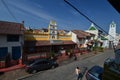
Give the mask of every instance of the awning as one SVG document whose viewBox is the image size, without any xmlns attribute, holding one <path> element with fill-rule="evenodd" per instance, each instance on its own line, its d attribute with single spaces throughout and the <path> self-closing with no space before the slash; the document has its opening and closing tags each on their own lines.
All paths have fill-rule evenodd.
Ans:
<svg viewBox="0 0 120 80">
<path fill-rule="evenodd" d="M 53 40 L 52 43 L 49 41 L 25 41 L 24 43 L 24 47 L 28 47 L 39 46 L 44 46 L 57 45 L 70 45 L 75 44 L 73 45 L 77 44 L 72 41 L 62 41 L 58 40 L 60 41 L 56 40 L 57 41 Z"/>
</svg>

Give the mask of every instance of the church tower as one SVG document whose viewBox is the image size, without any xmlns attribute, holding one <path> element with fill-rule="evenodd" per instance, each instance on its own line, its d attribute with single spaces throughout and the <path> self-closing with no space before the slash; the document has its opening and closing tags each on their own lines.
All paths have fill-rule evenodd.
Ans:
<svg viewBox="0 0 120 80">
<path fill-rule="evenodd" d="M 113 46 L 112 42 L 115 44 L 113 45 L 117 45 L 116 38 L 116 25 L 113 20 L 109 27 L 109 34 L 108 38 L 109 42 L 109 48 L 112 48 L 112 44 Z"/>
<path fill-rule="evenodd" d="M 114 22 L 113 20 L 109 27 L 109 39 L 108 37 L 109 41 L 113 41 L 114 43 L 116 36 L 116 24 Z"/>
</svg>

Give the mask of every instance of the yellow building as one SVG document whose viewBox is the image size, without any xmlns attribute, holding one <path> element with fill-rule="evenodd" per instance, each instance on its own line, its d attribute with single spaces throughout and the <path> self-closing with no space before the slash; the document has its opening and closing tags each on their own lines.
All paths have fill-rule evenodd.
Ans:
<svg viewBox="0 0 120 80">
<path fill-rule="evenodd" d="M 57 30 L 56 22 L 54 21 L 50 21 L 50 23 L 48 27 L 48 30 L 46 29 L 47 30 L 43 29 L 42 30 L 36 29 L 33 30 L 31 29 L 25 31 L 25 36 L 24 37 L 25 41 L 37 41 L 46 40 L 44 41 L 53 40 L 62 40 L 67 41 L 71 40 L 71 34 L 69 35 L 66 34 L 64 30 L 59 31 L 61 30 Z"/>
<path fill-rule="evenodd" d="M 30 56 L 48 57 L 48 55 L 52 52 L 53 54 L 53 52 L 57 54 L 58 52 L 59 54 L 60 49 L 63 48 L 64 48 L 64 50 L 70 49 L 74 49 L 76 44 L 71 40 L 71 34 L 68 35 L 64 30 L 57 30 L 57 23 L 54 21 L 50 21 L 49 26 L 48 24 L 48 29 L 30 29 L 25 31 L 24 36 L 24 48 L 23 59 L 26 59 L 32 57 Z"/>
</svg>

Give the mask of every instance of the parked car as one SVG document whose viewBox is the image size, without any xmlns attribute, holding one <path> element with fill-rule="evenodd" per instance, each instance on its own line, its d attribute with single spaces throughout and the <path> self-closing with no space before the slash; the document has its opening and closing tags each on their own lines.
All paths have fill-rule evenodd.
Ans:
<svg viewBox="0 0 120 80">
<path fill-rule="evenodd" d="M 99 66 L 95 65 L 97 66 L 93 66 L 91 69 L 90 68 L 86 74 L 86 79 L 89 80 L 102 80 L 103 68 Z"/>
<path fill-rule="evenodd" d="M 37 60 L 33 60 L 28 63 L 25 69 L 28 73 L 35 73 L 39 71 L 46 70 L 52 68 L 58 67 L 58 63 L 57 62 L 53 60 L 43 59 L 35 59 Z"/>
</svg>

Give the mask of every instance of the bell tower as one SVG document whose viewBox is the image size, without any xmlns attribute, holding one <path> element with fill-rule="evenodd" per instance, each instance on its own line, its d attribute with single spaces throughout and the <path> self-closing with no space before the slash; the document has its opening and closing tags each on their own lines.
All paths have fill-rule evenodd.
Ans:
<svg viewBox="0 0 120 80">
<path fill-rule="evenodd" d="M 48 31 L 49 29 L 49 35 L 50 33 L 49 38 L 51 40 L 57 40 L 57 25 L 55 21 L 51 20 L 49 24 Z"/>
<path fill-rule="evenodd" d="M 108 37 L 109 41 L 113 41 L 114 43 L 116 36 L 116 24 L 114 22 L 113 20 L 109 27 L 109 39 Z"/>
</svg>

